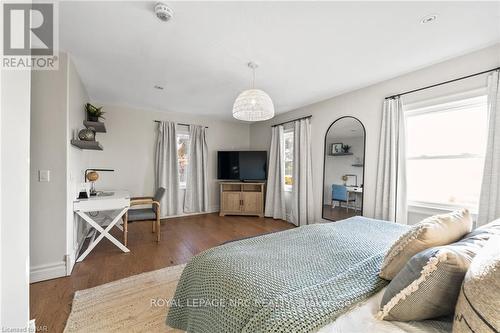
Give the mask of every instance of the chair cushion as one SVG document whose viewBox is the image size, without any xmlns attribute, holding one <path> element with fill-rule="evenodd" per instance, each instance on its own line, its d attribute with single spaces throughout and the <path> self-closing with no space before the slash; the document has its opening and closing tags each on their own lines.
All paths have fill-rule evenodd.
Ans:
<svg viewBox="0 0 500 333">
<path fill-rule="evenodd" d="M 500 235 L 500 219 L 471 232 L 458 242 L 444 246 L 436 247 L 425 250 L 415 255 L 396 276 L 387 287 L 381 303 L 381 310 L 378 315 L 379 319 L 403 321 L 422 320 L 451 315 L 453 314 L 463 279 L 473 259 L 488 242 L 490 238 Z"/>
<path fill-rule="evenodd" d="M 472 230 L 472 218 L 467 208 L 450 213 L 432 216 L 423 220 L 415 225 L 398 239 L 391 247 L 386 255 L 379 276 L 387 280 L 392 280 L 414 255 L 424 250 L 432 247 L 446 245 L 457 241 Z"/>
<path fill-rule="evenodd" d="M 156 219 L 156 215 L 153 209 L 151 208 L 144 208 L 140 209 L 129 209 L 128 212 L 128 221 L 133 222 L 131 221 L 150 220 L 154 220 Z"/>
<path fill-rule="evenodd" d="M 453 327 L 453 333 L 476 332 L 500 332 L 500 262 L 500 237 L 496 236 L 490 239 L 485 246 L 472 262 L 466 274 L 459 296 L 455 312 Z"/>
</svg>

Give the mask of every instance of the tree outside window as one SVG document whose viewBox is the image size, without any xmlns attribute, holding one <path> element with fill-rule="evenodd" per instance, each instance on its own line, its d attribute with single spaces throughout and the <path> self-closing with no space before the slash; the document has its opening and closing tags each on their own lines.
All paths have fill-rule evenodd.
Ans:
<svg viewBox="0 0 500 333">
<path fill-rule="evenodd" d="M 177 146 L 178 164 L 179 180 L 179 184 L 180 188 L 186 188 L 187 172 L 187 168 L 189 161 L 189 141 L 190 139 L 189 134 L 181 133 L 177 135 Z"/>
<path fill-rule="evenodd" d="M 294 141 L 294 134 L 293 130 L 289 130 L 284 132 L 284 147 L 285 145 L 284 151 L 285 173 L 285 191 L 292 191 L 293 181 L 293 157 L 294 153 L 293 149 Z"/>
</svg>

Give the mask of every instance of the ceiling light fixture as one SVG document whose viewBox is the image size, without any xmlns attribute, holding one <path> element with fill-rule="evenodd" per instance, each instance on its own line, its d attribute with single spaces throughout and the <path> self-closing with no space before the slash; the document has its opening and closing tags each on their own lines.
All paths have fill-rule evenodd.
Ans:
<svg viewBox="0 0 500 333">
<path fill-rule="evenodd" d="M 170 20 L 173 16 L 173 10 L 165 4 L 161 2 L 159 2 L 155 4 L 154 11 L 156 15 L 160 20 L 165 21 L 165 22 Z"/>
<path fill-rule="evenodd" d="M 274 105 L 269 95 L 265 92 L 259 89 L 255 89 L 255 71 L 258 66 L 255 62 L 249 62 L 247 66 L 253 70 L 253 78 L 252 89 L 246 90 L 239 94 L 234 103 L 233 108 L 233 117 L 239 120 L 250 121 L 261 121 L 270 119 L 274 117 Z"/>
<path fill-rule="evenodd" d="M 425 24 L 433 22 L 437 19 L 437 15 L 436 15 L 432 14 L 434 15 L 430 15 L 423 17 L 425 18 L 422 18 L 420 22 L 423 24 Z"/>
</svg>

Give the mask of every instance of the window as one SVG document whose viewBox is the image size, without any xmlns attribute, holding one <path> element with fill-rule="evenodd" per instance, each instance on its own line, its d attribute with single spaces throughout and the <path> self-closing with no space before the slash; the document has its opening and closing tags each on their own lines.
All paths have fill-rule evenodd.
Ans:
<svg viewBox="0 0 500 333">
<path fill-rule="evenodd" d="M 406 112 L 407 130 L 407 190 L 409 205 L 451 209 L 458 207 L 467 207 L 473 211 L 477 211 L 482 179 L 487 130 L 487 96 L 480 96 L 412 110 Z"/>
<path fill-rule="evenodd" d="M 190 137 L 188 133 L 177 133 L 177 149 L 178 159 L 179 185 L 181 189 L 187 188 L 186 187 L 187 172 L 187 168 L 189 161 L 189 154 L 188 150 Z"/>
<path fill-rule="evenodd" d="M 284 151 L 285 173 L 285 191 L 292 191 L 293 179 L 293 157 L 294 153 L 293 149 L 294 141 L 294 134 L 293 130 L 286 130 L 284 133 Z"/>
</svg>

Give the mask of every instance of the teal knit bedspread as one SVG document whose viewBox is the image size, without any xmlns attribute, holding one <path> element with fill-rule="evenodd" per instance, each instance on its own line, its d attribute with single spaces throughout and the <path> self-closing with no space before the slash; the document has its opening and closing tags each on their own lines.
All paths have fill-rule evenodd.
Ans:
<svg viewBox="0 0 500 333">
<path fill-rule="evenodd" d="M 360 217 L 354 217 L 337 223 L 315 224 L 229 243 L 207 250 L 192 258 L 183 271 L 167 316 L 167 325 L 193 333 L 202 332 L 212 333 L 235 332 L 308 332 L 315 331 L 329 323 L 356 304 L 368 298 L 386 285 L 387 281 L 377 277 L 384 256 L 391 245 L 408 227 L 402 225 Z"/>
</svg>

